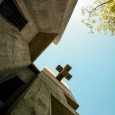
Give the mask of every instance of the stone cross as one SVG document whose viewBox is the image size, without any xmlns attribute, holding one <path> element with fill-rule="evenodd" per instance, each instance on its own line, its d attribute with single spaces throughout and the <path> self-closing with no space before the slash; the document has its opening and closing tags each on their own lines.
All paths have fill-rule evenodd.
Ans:
<svg viewBox="0 0 115 115">
<path fill-rule="evenodd" d="M 71 66 L 67 64 L 64 68 L 59 65 L 56 67 L 56 69 L 59 73 L 56 77 L 60 82 L 64 77 L 68 80 L 69 80 L 73 77 L 69 74 L 69 70 L 70 71 L 72 67 Z"/>
</svg>

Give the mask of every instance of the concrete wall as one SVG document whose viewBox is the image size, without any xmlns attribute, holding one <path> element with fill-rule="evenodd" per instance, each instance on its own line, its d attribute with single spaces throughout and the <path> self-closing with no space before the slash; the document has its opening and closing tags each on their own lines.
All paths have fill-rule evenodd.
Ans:
<svg viewBox="0 0 115 115">
<path fill-rule="evenodd" d="M 44 82 L 41 81 L 43 80 L 37 79 L 35 81 L 30 88 L 26 94 L 25 94 L 23 98 L 21 98 L 21 99 L 17 105 L 15 105 L 11 113 L 11 115 L 24 115 L 22 114 L 27 115 L 50 115 L 50 93 L 49 89 L 45 86 Z"/>
<path fill-rule="evenodd" d="M 27 68 L 26 67 L 34 61 L 50 44 L 56 37 L 56 41 L 59 41 L 66 26 L 70 17 L 77 0 L 24 0 L 16 0 L 17 2 L 16 3 L 19 10 L 28 22 L 24 28 L 20 31 L 9 22 L 1 16 L 0 19 L 0 82 L 1 82 L 9 78 L 14 74 L 20 77 L 25 83 L 25 84 L 29 84 L 33 78 L 33 73 Z M 12 106 L 11 111 L 9 111 L 10 114 L 15 115 L 22 115 L 20 114 L 29 115 L 33 114 L 44 115 L 51 115 L 52 110 L 51 103 L 51 97 L 52 95 L 66 108 L 72 113 L 72 115 L 76 113 L 74 109 L 69 105 L 68 104 L 67 100 L 64 94 L 64 92 L 66 93 L 74 100 L 69 90 L 65 88 L 59 83 L 54 82 L 53 79 L 48 78 L 48 76 L 43 72 L 41 72 L 41 73 L 32 85 L 25 95 L 25 91 L 23 96 L 17 104 L 15 102 L 15 106 Z M 16 91 L 14 97 L 19 94 Z M 0 102 L 0 105 L 4 105 L 4 103 Z M 10 101 L 12 101 L 12 97 Z"/>
<path fill-rule="evenodd" d="M 11 79 L 14 77 L 19 79 L 21 84 L 17 89 L 15 89 L 15 90 L 5 101 L 1 99 L 4 99 L 2 98 L 1 97 L 0 95 L 0 115 L 4 115 L 14 102 L 14 105 L 17 100 L 18 102 L 18 98 L 19 100 L 21 94 L 23 94 L 22 91 L 23 93 L 28 86 L 29 88 L 29 86 L 33 80 L 37 77 L 36 73 L 32 72 L 34 71 L 28 67 L 25 68 L 19 71 L 15 72 L 11 74 L 8 74 L 1 77 L 4 79 L 0 79 L 0 91 L 3 90 L 3 86 L 5 87 L 4 88 L 4 91 L 3 91 L 4 97 L 6 93 L 7 94 L 8 91 L 6 91 L 10 88 L 7 87 L 10 87 L 9 85 L 7 86 L 7 84 L 8 84 L 12 85 L 13 84 L 13 87 L 12 86 L 11 85 L 12 89 L 15 87 L 16 87 L 17 84 L 16 84 L 15 83 L 15 82 L 18 83 L 19 85 L 19 82 L 15 81 L 13 81 L 12 84 L 10 82 L 7 81 Z M 6 83 L 7 82 L 7 83 L 5 86 L 3 85 L 4 84 L 2 83 Z M 38 72 L 39 74 L 39 69 Z M 15 84 L 16 85 L 15 86 L 14 85 Z M 11 89 L 9 91 L 10 92 Z"/>
<path fill-rule="evenodd" d="M 20 31 L 16 27 L 3 17 L 1 15 L 0 20 L 0 69 L 0 76 L 5 73 L 9 73 L 13 71 L 17 70 L 23 67 L 27 66 L 37 59 L 37 58 L 53 41 L 58 42 L 62 35 L 69 20 L 73 10 L 76 4 L 77 0 L 28 0 L 16 0 L 15 4 L 22 15 L 27 21 L 27 23 L 24 28 Z"/>
<path fill-rule="evenodd" d="M 24 41 L 23 37 L 18 33 L 18 31 L 10 27 L 12 26 L 10 25 L 4 20 L 0 16 L 0 74 L 5 72 L 5 73 L 10 70 L 14 70 L 14 69 L 29 65 L 31 63 L 30 54 L 29 48 L 28 44 Z"/>
<path fill-rule="evenodd" d="M 37 79 L 36 79 L 28 90 L 27 92 L 14 107 L 13 105 L 12 108 L 10 112 L 8 112 L 12 115 L 23 115 L 21 114 L 28 115 L 60 115 L 58 114 L 63 115 L 78 115 L 75 111 L 68 103 L 65 97 L 64 93 L 67 93 L 56 84 L 46 75 L 42 72 L 43 73 L 40 73 Z M 60 113 L 51 114 L 53 113 L 52 109 L 54 109 L 51 102 L 53 102 L 53 100 L 52 96 L 57 99 L 59 103 L 58 104 L 60 105 L 58 109 L 60 109 L 60 112 L 62 112 L 62 114 Z M 56 106 L 55 104 L 57 104 L 56 102 L 52 103 Z M 67 113 L 71 113 L 72 114 L 67 114 Z M 56 111 L 55 109 L 54 111 Z"/>
<path fill-rule="evenodd" d="M 49 33 L 38 33 L 34 38 L 34 40 L 33 38 L 29 44 L 31 58 L 32 62 L 36 60 L 34 59 L 38 59 L 36 58 L 41 55 L 41 54 L 52 42 L 55 38 L 57 34 Z"/>
<path fill-rule="evenodd" d="M 58 44 L 58 42 L 61 40 L 62 36 L 66 28 L 66 27 L 69 21 L 73 11 L 78 0 L 68 0 L 68 3 L 66 4 L 66 7 L 64 12 L 64 14 L 62 19 L 62 22 L 60 26 L 61 27 L 58 36 L 55 39 L 54 41 L 55 44 Z M 59 0 L 58 0 L 59 1 Z M 60 1 L 61 1 L 61 0 Z"/>
</svg>

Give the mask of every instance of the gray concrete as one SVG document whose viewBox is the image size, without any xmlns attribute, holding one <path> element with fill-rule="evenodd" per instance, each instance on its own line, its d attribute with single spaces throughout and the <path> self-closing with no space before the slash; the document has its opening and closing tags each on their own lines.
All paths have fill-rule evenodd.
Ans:
<svg viewBox="0 0 115 115">
<path fill-rule="evenodd" d="M 41 33 L 37 34 L 34 38 L 34 40 L 33 38 L 29 44 L 30 53 L 32 62 L 36 59 L 37 59 L 37 57 L 41 55 L 41 54 L 51 43 L 55 38 L 55 36 L 58 34 L 50 33 Z"/>
<path fill-rule="evenodd" d="M 19 95 L 24 94 L 21 92 L 25 92 L 24 91 L 28 86 L 29 88 L 29 86 L 33 80 L 37 78 L 37 77 L 36 73 L 32 72 L 34 71 L 28 67 L 25 68 L 24 68 L 21 70 L 15 71 L 14 73 L 10 74 L 2 75 L 4 76 L 0 77 L 4 79 L 0 79 L 0 85 L 0 89 L 3 88 L 3 85 L 2 87 L 1 83 L 5 83 L 4 82 L 9 80 L 13 78 L 13 77 L 17 77 L 19 78 L 21 83 L 23 83 L 15 90 L 16 91 L 12 93 L 7 100 L 3 101 L 1 97 L 0 98 L 0 115 L 2 114 L 4 115 L 3 110 L 7 111 L 7 109 L 9 109 L 14 102 L 18 101 L 18 100 L 17 98 L 21 96 Z M 7 87 L 7 85 L 4 86 L 4 91 L 5 92 L 7 92 L 7 90 L 5 90 L 5 89 L 9 89 Z M 13 81 L 16 82 L 17 84 L 17 81 Z M 10 87 L 9 84 L 8 87 Z"/>
<path fill-rule="evenodd" d="M 27 66 L 37 59 L 37 58 L 53 41 L 56 45 L 60 39 L 63 33 L 69 20 L 77 1 L 78 0 L 16 0 L 15 4 L 23 16 L 28 22 L 24 28 L 20 31 L 16 27 L 1 16 L 0 19 L 0 68 L 0 74 L 2 74 L 5 72 L 11 72 L 20 68 Z"/>
<path fill-rule="evenodd" d="M 4 102 L 0 101 L 0 109 L 5 106 L 7 108 L 11 106 L 12 105 L 8 112 L 9 115 L 50 115 L 53 113 L 54 115 L 58 115 L 58 114 L 62 115 L 66 114 L 67 115 L 76 115 L 78 114 L 74 111 L 78 106 L 78 105 L 73 96 L 70 90 L 66 87 L 60 82 L 49 72 L 45 69 L 41 72 L 37 79 L 34 81 L 32 85 L 31 85 L 32 80 L 36 77 L 36 75 L 28 66 L 36 60 L 38 56 L 40 56 L 43 51 L 53 42 L 56 44 L 59 42 L 70 18 L 77 1 L 78 0 L 16 0 L 15 4 L 22 15 L 28 22 L 22 30 L 20 31 L 11 23 L 3 17 L 1 15 L 0 20 L 0 83 L 16 75 L 24 82 L 24 84 L 14 92 L 14 93 L 9 99 L 7 103 L 2 103 Z M 68 101 L 65 95 L 65 94 L 69 97 L 70 103 L 68 105 Z M 57 105 L 59 104 L 59 108 L 57 109 L 53 108 L 53 107 Z M 15 97 L 16 99 L 20 94 L 21 93 L 23 94 L 15 101 Z M 29 85 L 32 87 L 28 87 L 25 91 L 23 90 Z M 61 114 L 56 110 L 61 109 L 60 110 Z M 58 101 L 55 103 L 56 101 L 53 101 L 53 99 Z M 55 112 L 54 111 L 57 111 L 56 114 L 54 114 Z"/>
<path fill-rule="evenodd" d="M 66 98 L 64 94 L 65 92 L 67 95 L 71 95 L 70 91 L 68 91 L 69 89 L 64 90 L 59 86 L 63 83 L 61 83 L 55 78 L 55 81 L 50 78 L 51 76 L 46 75 L 44 72 L 41 72 L 38 76 L 38 78 L 36 79 L 28 90 L 23 96 L 18 103 L 13 106 L 12 105 L 12 110 L 8 113 L 11 115 L 44 115 L 74 115 L 78 115 L 74 109 L 69 105 Z M 58 85 L 54 82 L 57 81 L 59 82 Z M 76 102 L 73 97 L 70 98 L 74 100 L 75 104 Z M 55 108 L 56 107 L 58 108 Z"/>
<path fill-rule="evenodd" d="M 0 19 L 0 74 L 3 71 L 7 72 L 7 70 L 16 68 L 26 66 L 24 65 L 29 65 L 31 62 L 30 53 L 29 49 L 28 44 L 23 41 L 23 37 L 18 33 L 10 28 L 7 23 L 4 23 L 4 20 Z"/>
</svg>

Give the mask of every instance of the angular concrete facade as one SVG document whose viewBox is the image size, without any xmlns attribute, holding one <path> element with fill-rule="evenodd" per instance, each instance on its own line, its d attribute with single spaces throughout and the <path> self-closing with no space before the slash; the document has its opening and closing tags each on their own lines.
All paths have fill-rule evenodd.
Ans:
<svg viewBox="0 0 115 115">
<path fill-rule="evenodd" d="M 26 89 L 18 98 L 15 102 L 8 110 L 5 114 L 12 115 L 77 115 L 79 114 L 75 111 L 79 106 L 75 100 L 71 92 L 62 82 L 58 81 L 54 75 L 49 70 L 45 68 L 44 70 L 39 73 L 36 77 L 33 77 L 34 79 L 30 85 Z M 27 68 L 17 73 L 17 76 L 23 77 L 32 79 L 31 78 L 30 76 L 32 75 L 32 69 Z M 24 79 L 20 79 L 23 80 L 24 82 Z M 28 70 L 28 75 L 27 73 Z M 22 74 L 19 74 L 20 73 Z"/>
<path fill-rule="evenodd" d="M 37 58 L 53 41 L 56 45 L 59 42 L 70 18 L 74 8 L 77 2 L 77 0 L 10 0 L 11 2 L 7 0 L 0 0 L 0 14 L 1 12 L 0 21 L 0 71 L 0 76 L 5 73 L 8 72 L 8 73 L 14 71 L 23 67 L 27 66 L 37 59 Z M 17 25 L 22 24 L 19 26 L 22 26 L 24 20 L 26 21 L 26 23 L 20 30 Z M 12 6 L 13 3 L 15 6 L 12 10 Z M 20 18 L 20 16 L 23 17 L 22 20 L 18 18 Z M 11 9 L 14 14 L 10 14 L 11 13 Z M 16 16 L 12 19 L 12 15 Z M 7 3 L 7 6 L 3 5 Z M 10 6 L 7 8 L 4 7 Z M 7 9 L 10 7 L 11 7 L 10 9 Z M 15 9 L 16 9 L 16 13 L 15 13 Z M 16 17 L 17 17 L 15 20 L 14 18 Z"/>
<path fill-rule="evenodd" d="M 32 63 L 36 60 L 47 47 L 53 42 L 56 44 L 60 41 L 75 6 L 78 0 L 0 0 L 0 115 L 58 115 L 78 115 L 75 110 L 79 107 L 69 89 L 56 79 L 54 75 L 46 69 L 40 72 Z"/>
<path fill-rule="evenodd" d="M 0 79 L 0 115 L 5 115 L 6 113 L 12 105 L 13 104 L 17 102 L 18 100 L 19 99 L 20 99 L 22 94 L 24 94 L 25 90 L 28 89 L 32 82 L 37 76 L 40 72 L 34 65 L 30 65 L 30 66 L 23 68 L 20 70 L 13 72 L 9 74 L 6 74 L 2 76 L 3 78 L 4 79 Z"/>
</svg>

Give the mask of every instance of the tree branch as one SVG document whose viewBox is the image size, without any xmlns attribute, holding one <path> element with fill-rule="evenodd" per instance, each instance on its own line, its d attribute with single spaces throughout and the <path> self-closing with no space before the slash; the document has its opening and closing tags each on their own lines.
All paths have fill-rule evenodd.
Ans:
<svg viewBox="0 0 115 115">
<path fill-rule="evenodd" d="M 103 3 L 99 5 L 89 12 L 89 15 L 95 10 L 100 7 L 106 4 L 107 4 L 113 0 L 109 0 L 109 1 Z"/>
</svg>

